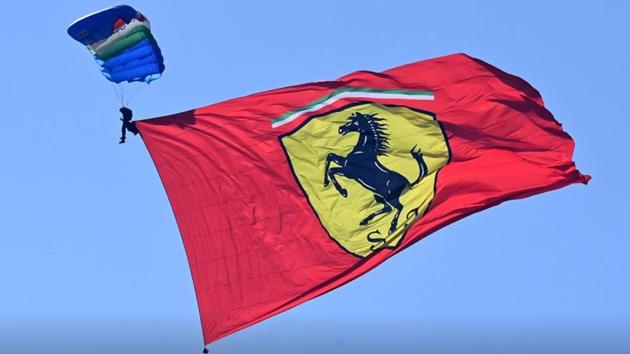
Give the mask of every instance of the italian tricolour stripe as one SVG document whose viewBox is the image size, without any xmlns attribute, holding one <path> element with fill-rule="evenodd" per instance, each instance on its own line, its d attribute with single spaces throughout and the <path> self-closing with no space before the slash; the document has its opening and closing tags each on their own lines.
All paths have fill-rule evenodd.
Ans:
<svg viewBox="0 0 630 354">
<path fill-rule="evenodd" d="M 272 127 L 276 128 L 291 122 L 306 114 L 315 112 L 340 100 L 347 99 L 367 99 L 376 100 L 380 99 L 399 100 L 433 100 L 434 96 L 432 92 L 428 91 L 394 90 L 378 90 L 366 88 L 345 88 L 337 90 L 326 96 L 313 102 L 305 107 L 289 112 L 278 118 L 272 120 Z"/>
</svg>

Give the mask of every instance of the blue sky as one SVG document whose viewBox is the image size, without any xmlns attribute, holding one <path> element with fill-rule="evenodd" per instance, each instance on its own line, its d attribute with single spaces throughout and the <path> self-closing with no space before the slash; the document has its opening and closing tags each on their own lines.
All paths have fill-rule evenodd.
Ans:
<svg viewBox="0 0 630 354">
<path fill-rule="evenodd" d="M 137 116 L 146 118 L 177 112 L 242 95 L 303 82 L 332 79 L 358 69 L 379 71 L 409 62 L 463 51 L 526 79 L 542 93 L 547 106 L 576 141 L 575 160 L 582 171 L 594 177 L 588 186 L 577 185 L 493 208 L 460 221 L 432 235 L 361 278 L 333 292 L 215 343 L 210 351 L 221 354 L 254 352 L 287 353 L 451 353 L 630 352 L 630 295 L 627 218 L 630 195 L 626 178 L 630 173 L 625 155 L 628 137 L 627 86 L 630 63 L 626 2 L 527 2 L 321 1 L 195 1 L 136 1 L 131 4 L 151 18 L 154 33 L 164 53 L 167 67 L 164 77 L 139 92 L 131 104 Z M 117 352 L 152 353 L 198 353 L 203 346 L 191 279 L 176 224 L 155 169 L 139 138 L 118 146 L 119 126 L 116 97 L 86 51 L 65 34 L 66 26 L 77 17 L 113 4 L 102 0 L 5 3 L 0 45 L 0 95 L 5 123 L 0 132 L 0 216 L 0 352 L 29 353 Z"/>
</svg>

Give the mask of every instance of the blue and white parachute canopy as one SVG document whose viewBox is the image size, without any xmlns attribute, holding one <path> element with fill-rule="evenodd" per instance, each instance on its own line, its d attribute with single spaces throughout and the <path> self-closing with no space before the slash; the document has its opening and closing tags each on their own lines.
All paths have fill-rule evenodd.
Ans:
<svg viewBox="0 0 630 354">
<path fill-rule="evenodd" d="M 150 82 L 159 78 L 165 69 L 163 56 L 159 47 L 151 32 L 151 27 L 148 19 L 129 5 L 121 5 L 104 9 L 85 16 L 73 22 L 67 30 L 71 37 L 85 45 L 94 56 L 104 76 L 109 80 L 116 83 L 127 82 Z"/>
</svg>

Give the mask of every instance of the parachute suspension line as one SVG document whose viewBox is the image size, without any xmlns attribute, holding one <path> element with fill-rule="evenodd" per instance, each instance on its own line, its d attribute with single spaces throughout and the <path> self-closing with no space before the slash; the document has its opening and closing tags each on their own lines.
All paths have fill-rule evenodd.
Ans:
<svg viewBox="0 0 630 354">
<path fill-rule="evenodd" d="M 137 94 L 141 89 L 141 88 L 145 86 L 146 85 L 138 84 L 140 85 L 136 85 L 135 87 L 130 94 L 129 94 L 126 102 L 123 102 L 123 105 L 126 106 L 135 98 Z M 130 83 L 129 83 L 130 85 L 132 84 Z"/>
<path fill-rule="evenodd" d="M 112 89 L 121 105 L 124 106 L 124 96 L 121 89 L 120 93 L 119 91 L 116 87 L 117 85 L 110 81 L 109 83 L 111 84 Z"/>
<path fill-rule="evenodd" d="M 126 90 L 124 86 L 123 87 L 124 83 L 120 83 L 116 84 L 121 95 L 121 105 L 122 107 L 126 107 L 125 100 L 126 93 L 125 95 Z"/>
<path fill-rule="evenodd" d="M 108 81 L 111 86 L 114 93 L 121 105 L 122 106 L 124 106 L 124 94 L 122 90 L 118 85 L 111 81 L 108 80 Z M 100 66 L 96 60 L 94 63 L 100 68 Z M 118 90 L 117 87 L 117 85 L 118 86 Z"/>
</svg>

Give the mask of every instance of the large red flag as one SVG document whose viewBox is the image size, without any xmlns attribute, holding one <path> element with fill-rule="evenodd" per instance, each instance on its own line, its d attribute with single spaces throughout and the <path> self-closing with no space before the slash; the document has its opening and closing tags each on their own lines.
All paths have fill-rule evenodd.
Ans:
<svg viewBox="0 0 630 354">
<path fill-rule="evenodd" d="M 469 56 L 457 54 L 398 67 L 381 73 L 359 71 L 333 81 L 310 83 L 256 94 L 165 117 L 139 121 L 137 126 L 158 170 L 172 206 L 188 256 L 207 344 L 329 291 L 360 276 L 403 249 L 449 223 L 507 200 L 521 198 L 575 183 L 587 183 L 590 177 L 580 174 L 572 160 L 574 142 L 545 107 L 539 93 L 525 81 Z"/>
</svg>

